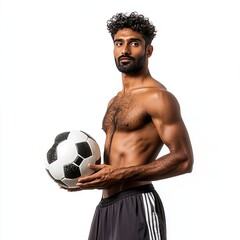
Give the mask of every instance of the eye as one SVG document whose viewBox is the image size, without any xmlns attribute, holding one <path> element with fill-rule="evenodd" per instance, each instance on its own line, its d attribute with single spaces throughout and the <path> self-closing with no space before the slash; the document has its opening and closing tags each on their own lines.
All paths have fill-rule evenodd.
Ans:
<svg viewBox="0 0 240 240">
<path fill-rule="evenodd" d="M 123 45 L 122 42 L 116 41 L 115 44 L 116 47 L 119 47 Z"/>
<path fill-rule="evenodd" d="M 138 47 L 140 44 L 139 43 L 134 41 L 135 42 L 131 42 L 131 46 L 136 47 Z"/>
</svg>

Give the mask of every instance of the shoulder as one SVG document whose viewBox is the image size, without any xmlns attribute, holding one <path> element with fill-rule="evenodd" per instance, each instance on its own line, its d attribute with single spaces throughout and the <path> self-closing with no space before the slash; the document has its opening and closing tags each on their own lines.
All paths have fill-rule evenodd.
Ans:
<svg viewBox="0 0 240 240">
<path fill-rule="evenodd" d="M 158 86 L 142 88 L 142 96 L 145 102 L 146 100 L 147 105 L 149 105 L 154 102 L 158 103 L 159 104 L 167 104 L 176 103 L 177 101 L 176 96 L 175 98 L 174 94 L 167 90 L 164 86 L 160 85 Z"/>
<path fill-rule="evenodd" d="M 171 119 L 173 120 L 174 119 L 179 118 L 180 114 L 180 106 L 178 101 L 174 94 L 168 91 L 166 88 L 156 87 L 157 88 L 153 88 L 149 89 L 145 97 L 145 108 L 147 112 L 150 116 L 165 119 L 168 121 Z"/>
<path fill-rule="evenodd" d="M 166 89 L 162 88 L 155 87 L 157 88 L 153 88 L 149 89 L 146 97 L 150 102 L 153 101 L 157 101 L 158 104 L 167 104 L 176 103 L 177 101 L 177 100 L 173 93 L 172 93 Z"/>
</svg>

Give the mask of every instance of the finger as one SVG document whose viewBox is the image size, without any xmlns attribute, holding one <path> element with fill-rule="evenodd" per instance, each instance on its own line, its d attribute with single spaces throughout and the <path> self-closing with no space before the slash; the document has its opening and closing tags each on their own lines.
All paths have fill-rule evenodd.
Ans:
<svg viewBox="0 0 240 240">
<path fill-rule="evenodd" d="M 80 183 L 85 183 L 94 181 L 96 178 L 96 174 L 94 174 L 87 176 L 78 178 L 77 182 Z"/>
<path fill-rule="evenodd" d="M 78 187 L 82 190 L 88 190 L 89 188 L 89 190 L 94 188 L 92 187 L 88 184 L 77 184 Z"/>
<path fill-rule="evenodd" d="M 76 188 L 69 188 L 67 189 L 69 193 L 70 192 L 74 192 L 82 190 L 78 187 L 74 187 Z"/>
<path fill-rule="evenodd" d="M 98 165 L 89 163 L 88 166 L 89 168 L 95 171 L 97 171 L 101 170 L 104 166 L 105 165 Z"/>
</svg>

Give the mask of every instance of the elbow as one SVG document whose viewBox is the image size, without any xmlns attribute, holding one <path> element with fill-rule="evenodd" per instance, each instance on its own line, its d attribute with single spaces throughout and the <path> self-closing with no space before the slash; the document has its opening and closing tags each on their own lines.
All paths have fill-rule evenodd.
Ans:
<svg viewBox="0 0 240 240">
<path fill-rule="evenodd" d="M 189 163 L 188 162 L 186 169 L 186 173 L 191 173 L 193 170 L 193 162 Z"/>
<path fill-rule="evenodd" d="M 191 173 L 193 170 L 193 165 L 194 161 L 192 156 L 184 156 L 186 157 L 182 158 L 183 159 L 182 163 L 182 167 L 183 173 Z"/>
</svg>

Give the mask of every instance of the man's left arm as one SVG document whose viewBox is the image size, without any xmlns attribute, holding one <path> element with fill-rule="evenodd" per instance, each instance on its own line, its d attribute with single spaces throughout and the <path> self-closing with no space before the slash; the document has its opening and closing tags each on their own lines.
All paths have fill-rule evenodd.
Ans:
<svg viewBox="0 0 240 240">
<path fill-rule="evenodd" d="M 169 153 L 161 157 L 150 163 L 137 166 L 118 168 L 104 164 L 100 165 L 91 165 L 89 166 L 97 172 L 91 176 L 80 178 L 77 185 L 83 189 L 92 189 L 96 188 L 101 189 L 110 187 L 120 182 L 125 183 L 133 181 L 153 181 L 168 178 L 187 173 L 192 171 L 193 161 L 193 155 L 192 148 L 188 133 L 180 113 L 180 107 L 175 97 L 170 93 L 166 91 L 154 95 L 156 96 L 146 103 L 146 109 L 151 117 L 154 124 L 162 141 L 169 148 Z"/>
<path fill-rule="evenodd" d="M 158 132 L 159 136 L 164 144 L 168 147 L 169 153 L 161 157 L 150 163 L 138 166 L 129 167 L 118 169 L 122 175 L 122 181 L 126 182 L 131 181 L 152 181 L 164 179 L 191 172 L 193 164 L 193 155 L 192 148 L 188 132 L 181 116 L 179 103 L 175 97 L 170 93 L 166 91 L 157 93 L 150 100 L 150 102 L 146 102 L 146 109 L 151 117 L 154 125 Z"/>
</svg>

